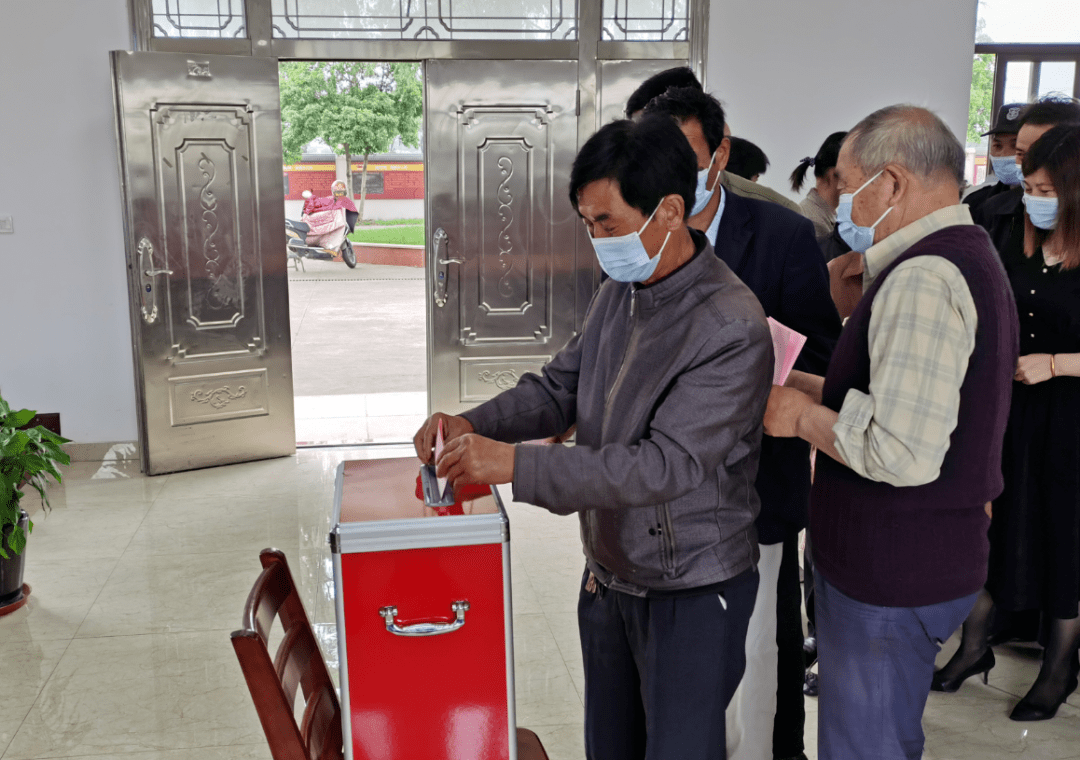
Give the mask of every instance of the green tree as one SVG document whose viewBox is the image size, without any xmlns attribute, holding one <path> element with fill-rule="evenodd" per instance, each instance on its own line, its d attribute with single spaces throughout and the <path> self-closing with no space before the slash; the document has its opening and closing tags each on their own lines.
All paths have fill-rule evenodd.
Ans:
<svg viewBox="0 0 1080 760">
<path fill-rule="evenodd" d="M 346 160 L 347 185 L 352 192 L 351 155 L 364 155 L 359 210 L 363 220 L 369 155 L 386 152 L 398 135 L 407 146 L 419 146 L 419 128 L 422 111 L 422 98 L 419 65 L 414 63 L 314 62 L 286 62 L 280 65 L 280 81 L 284 163 L 294 163 L 299 160 L 302 147 L 317 138 L 343 152 Z"/>
<path fill-rule="evenodd" d="M 994 115 L 992 111 L 995 66 L 996 56 L 992 54 L 978 54 L 974 56 L 972 82 L 969 110 L 969 121 L 967 133 L 967 139 L 969 143 L 981 141 L 981 134 L 990 129 Z"/>
</svg>

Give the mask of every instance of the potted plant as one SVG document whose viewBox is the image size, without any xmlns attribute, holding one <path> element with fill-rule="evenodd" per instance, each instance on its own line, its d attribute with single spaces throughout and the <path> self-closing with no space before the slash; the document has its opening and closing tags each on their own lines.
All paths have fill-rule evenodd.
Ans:
<svg viewBox="0 0 1080 760">
<path fill-rule="evenodd" d="M 50 508 L 47 493 L 47 478 L 52 477 L 59 483 L 62 477 L 57 466 L 70 464 L 70 457 L 60 449 L 67 440 L 40 426 L 25 428 L 36 415 L 35 411 L 25 410 L 13 411 L 5 400 L 0 396 L 0 609 L 22 603 L 24 595 L 22 579 L 24 559 L 23 551 L 33 526 L 26 511 L 19 506 L 23 495 L 22 487 L 28 483 L 41 495 L 43 512 L 47 514 Z"/>
</svg>

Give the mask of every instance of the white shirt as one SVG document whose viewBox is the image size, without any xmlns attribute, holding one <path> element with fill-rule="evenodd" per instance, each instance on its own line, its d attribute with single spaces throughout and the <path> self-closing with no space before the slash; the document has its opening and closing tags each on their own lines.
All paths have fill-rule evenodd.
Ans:
<svg viewBox="0 0 1080 760">
<path fill-rule="evenodd" d="M 718 185 L 718 189 L 720 193 L 720 202 L 713 219 L 706 231 L 706 235 L 710 243 L 715 247 L 718 229 L 726 204 L 726 195 L 723 185 Z"/>
</svg>

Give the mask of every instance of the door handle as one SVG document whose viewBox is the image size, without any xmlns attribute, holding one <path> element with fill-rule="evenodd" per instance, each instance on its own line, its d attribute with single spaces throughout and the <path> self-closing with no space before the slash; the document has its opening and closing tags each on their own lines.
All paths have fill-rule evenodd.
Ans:
<svg viewBox="0 0 1080 760">
<path fill-rule="evenodd" d="M 142 274 L 140 280 L 141 302 L 141 311 L 143 319 L 146 324 L 152 324 L 158 319 L 158 308 L 156 294 L 156 277 L 160 275 L 172 275 L 173 271 L 169 269 L 160 269 L 154 268 L 153 256 L 154 252 L 153 246 L 150 240 L 145 237 L 140 240 L 137 250 L 139 261 L 139 268 Z"/>
<path fill-rule="evenodd" d="M 422 637 L 440 635 L 453 632 L 463 627 L 465 623 L 465 612 L 469 610 L 470 604 L 467 600 L 453 602 L 452 607 L 456 617 L 452 623 L 438 622 L 422 622 L 402 627 L 398 625 L 395 619 L 398 613 L 397 607 L 392 605 L 383 607 L 379 610 L 379 614 L 384 620 L 387 631 L 394 635 L 406 637 Z"/>
<path fill-rule="evenodd" d="M 463 259 L 449 256 L 449 237 L 444 228 L 440 227 L 433 233 L 433 257 L 437 265 L 435 272 L 435 281 L 433 297 L 436 307 L 444 308 L 448 300 L 448 285 L 449 265 L 466 263 Z M 445 258 L 439 258 L 440 246 L 445 248 Z"/>
</svg>

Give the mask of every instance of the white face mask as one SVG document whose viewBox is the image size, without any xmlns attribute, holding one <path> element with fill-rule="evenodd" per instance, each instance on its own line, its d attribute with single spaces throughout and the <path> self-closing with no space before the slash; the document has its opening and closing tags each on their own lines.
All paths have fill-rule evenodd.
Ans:
<svg viewBox="0 0 1080 760">
<path fill-rule="evenodd" d="M 715 192 L 717 183 L 719 185 L 719 174 L 711 189 L 707 188 L 708 182 L 708 176 L 715 161 L 716 153 L 714 152 L 708 166 L 698 172 L 697 184 L 695 202 L 690 214 L 690 216 L 694 216 L 702 212 L 708 204 Z"/>
<path fill-rule="evenodd" d="M 671 234 L 667 234 L 659 252 L 650 258 L 639 235 L 649 225 L 658 210 L 659 204 L 640 230 L 622 236 L 602 238 L 593 238 L 590 232 L 590 238 L 601 267 L 612 279 L 621 282 L 643 282 L 649 279 L 655 271 Z"/>
<path fill-rule="evenodd" d="M 1054 229 L 1057 225 L 1059 210 L 1059 202 L 1057 197 L 1034 196 L 1029 193 L 1025 193 L 1022 199 L 1029 218 L 1034 226 L 1042 230 L 1047 231 Z"/>
<path fill-rule="evenodd" d="M 853 193 L 847 193 L 839 195 L 839 202 L 837 210 L 837 220 L 840 237 L 855 251 L 864 253 L 873 245 L 876 228 L 895 207 L 889 207 L 874 224 L 868 227 L 856 225 L 851 218 L 855 196 L 882 175 L 884 170 L 881 170 L 867 181 Z"/>
</svg>

